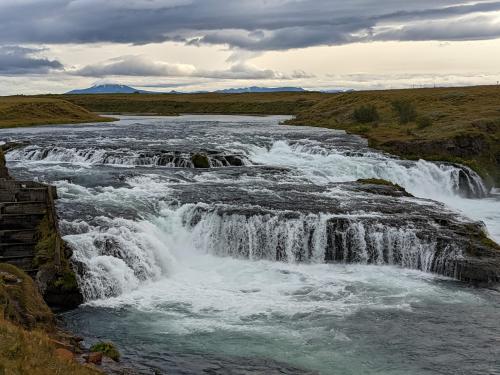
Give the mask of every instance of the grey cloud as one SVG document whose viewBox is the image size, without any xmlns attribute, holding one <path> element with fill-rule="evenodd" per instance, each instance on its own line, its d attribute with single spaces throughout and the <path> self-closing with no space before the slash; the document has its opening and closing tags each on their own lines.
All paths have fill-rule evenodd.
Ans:
<svg viewBox="0 0 500 375">
<path fill-rule="evenodd" d="M 480 14 L 491 19 L 500 8 L 500 1 L 434 0 L 405 1 L 387 0 L 241 0 L 235 1 L 217 0 L 80 0 L 1 0 L 0 5 L 0 43 L 74 43 L 113 42 L 141 44 L 171 40 L 195 44 L 224 44 L 234 48 L 250 50 L 279 50 L 320 45 L 333 45 L 359 41 L 412 39 L 417 40 L 459 40 L 500 37 L 500 31 L 479 23 L 473 30 L 464 27 L 451 34 L 443 30 L 451 23 L 463 16 Z M 399 30 L 416 21 L 433 22 L 436 32 L 428 33 L 418 28 L 409 29 L 402 35 Z M 382 26 L 389 31 L 382 33 L 373 32 Z"/>
<path fill-rule="evenodd" d="M 44 49 L 29 48 L 17 46 L 0 46 L 0 75 L 33 74 L 41 74 L 46 73 L 52 70 L 59 70 L 63 69 L 63 65 L 58 61 L 54 60 L 50 60 L 46 58 L 36 56 Z"/>
<path fill-rule="evenodd" d="M 122 56 L 103 62 L 86 66 L 74 72 L 74 74 L 83 76 L 100 77 L 111 75 L 132 76 L 184 76 L 192 74 L 196 69 L 190 65 L 163 63 L 165 62 L 154 62 L 140 56 Z"/>
<path fill-rule="evenodd" d="M 261 69 L 245 63 L 236 63 L 226 70 L 201 70 L 192 65 L 182 64 L 176 64 L 158 61 L 153 61 L 141 56 L 122 56 L 110 60 L 95 64 L 89 65 L 74 71 L 70 73 L 76 75 L 94 77 L 117 76 L 183 77 L 211 78 L 224 79 L 285 79 L 308 78 L 313 77 L 302 71 L 296 71 L 291 74 L 286 74 L 267 69 Z"/>
<path fill-rule="evenodd" d="M 438 40 L 477 40 L 494 38 L 500 36 L 500 19 L 495 18 L 482 14 L 483 15 L 465 17 L 458 19 L 452 19 L 444 22 L 426 21 L 411 23 L 395 29 L 387 29 L 377 34 L 377 39 L 382 40 L 404 40 L 419 41 L 431 39 Z"/>
</svg>

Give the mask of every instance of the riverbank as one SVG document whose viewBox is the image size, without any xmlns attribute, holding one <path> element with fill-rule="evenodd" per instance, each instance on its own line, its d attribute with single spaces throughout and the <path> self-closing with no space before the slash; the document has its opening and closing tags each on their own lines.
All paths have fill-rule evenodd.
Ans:
<svg viewBox="0 0 500 375">
<path fill-rule="evenodd" d="M 79 123 L 96 122 L 105 122 L 114 121 L 113 118 L 100 116 L 74 104 L 60 99 L 17 96 L 15 97 L 0 97 L 0 128 L 23 127 L 38 125 Z"/>
<path fill-rule="evenodd" d="M 57 328 L 55 316 L 46 304 L 38 290 L 38 286 L 27 274 L 10 264 L 0 263 L 0 373 L 11 374 L 23 374 L 44 375 L 49 373 L 72 374 L 102 374 L 98 370 L 89 366 L 84 366 L 76 361 L 76 353 L 81 354 L 77 338 L 64 332 Z"/>
<path fill-rule="evenodd" d="M 0 373 L 43 374 L 53 373 L 70 374 L 101 374 L 110 369 L 119 367 L 112 363 L 103 368 L 93 366 L 103 364 L 103 354 L 90 352 L 79 344 L 82 339 L 59 328 L 55 314 L 51 309 L 62 311 L 75 308 L 83 302 L 75 274 L 70 263 L 72 252 L 60 236 L 54 200 L 57 196 L 55 188 L 51 186 L 28 181 L 18 181 L 10 176 L 5 161 L 2 148 L 0 145 Z"/>
<path fill-rule="evenodd" d="M 285 123 L 293 125 L 302 125 L 341 129 L 367 138 L 371 147 L 391 153 L 407 159 L 419 159 L 454 162 L 468 166 L 480 174 L 489 186 L 500 186 L 500 86 L 484 86 L 479 87 L 445 88 L 356 92 L 334 95 L 312 107 L 300 112 L 295 118 Z"/>
</svg>

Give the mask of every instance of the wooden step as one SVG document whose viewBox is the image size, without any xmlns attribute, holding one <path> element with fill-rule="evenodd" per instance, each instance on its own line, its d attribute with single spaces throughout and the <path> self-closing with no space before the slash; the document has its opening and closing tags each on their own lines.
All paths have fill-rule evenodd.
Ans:
<svg viewBox="0 0 500 375">
<path fill-rule="evenodd" d="M 33 242 L 31 243 L 0 243 L 0 256 L 31 256 L 35 254 L 35 250 L 37 243 Z"/>
<path fill-rule="evenodd" d="M 26 202 L 8 202 L 0 203 L 0 215 L 7 214 L 30 214 L 47 213 L 47 204 L 44 202 L 36 202 L 28 201 Z"/>
<path fill-rule="evenodd" d="M 36 241 L 37 231 L 36 229 L 16 229 L 14 230 L 0 230 L 0 243 L 32 243 Z"/>
<path fill-rule="evenodd" d="M 29 201 L 34 202 L 47 202 L 48 198 L 48 188 L 33 188 L 31 189 L 14 189 L 10 190 L 0 189 L 0 202 L 25 202 Z"/>
<path fill-rule="evenodd" d="M 0 230 L 33 229 L 37 227 L 45 215 L 45 213 L 37 213 L 28 215 L 18 214 L 0 214 Z"/>
</svg>

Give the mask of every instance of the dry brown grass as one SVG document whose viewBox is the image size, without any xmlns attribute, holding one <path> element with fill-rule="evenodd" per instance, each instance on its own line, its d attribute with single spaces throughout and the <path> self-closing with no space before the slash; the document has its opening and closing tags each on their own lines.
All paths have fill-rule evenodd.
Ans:
<svg viewBox="0 0 500 375">
<path fill-rule="evenodd" d="M 58 374 L 62 375 L 71 374 L 100 374 L 100 372 L 85 367 L 73 361 L 66 361 L 55 354 L 56 347 L 49 334 L 58 338 L 58 332 L 54 323 L 54 316 L 42 298 L 33 280 L 26 273 L 11 265 L 0 262 L 0 375 L 7 375 L 39 375 Z"/>
<path fill-rule="evenodd" d="M 93 369 L 88 368 L 73 361 L 69 361 L 58 357 L 55 353 L 56 348 L 46 333 L 42 331 L 28 331 L 7 321 L 0 317 L 0 374 L 11 375 L 82 375 L 95 375 L 103 373 Z"/>
<path fill-rule="evenodd" d="M 30 126 L 36 125 L 96 122 L 111 121 L 111 119 L 99 116 L 91 112 L 72 103 L 63 100 L 47 98 L 19 97 L 0 97 L 0 128 Z"/>
</svg>

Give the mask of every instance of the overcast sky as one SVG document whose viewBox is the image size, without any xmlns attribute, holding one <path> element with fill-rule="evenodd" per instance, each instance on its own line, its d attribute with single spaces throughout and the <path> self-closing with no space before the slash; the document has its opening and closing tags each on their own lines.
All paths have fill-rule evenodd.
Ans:
<svg viewBox="0 0 500 375">
<path fill-rule="evenodd" d="M 445 85 L 493 84 L 500 80 L 500 1 L 419 0 L 111 0 L 0 0 L 0 94 L 58 93 L 99 83 L 119 83 L 161 91 L 172 90 L 187 91 L 252 86 L 300 86 L 310 89 L 352 88 L 357 89 Z"/>
</svg>

